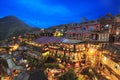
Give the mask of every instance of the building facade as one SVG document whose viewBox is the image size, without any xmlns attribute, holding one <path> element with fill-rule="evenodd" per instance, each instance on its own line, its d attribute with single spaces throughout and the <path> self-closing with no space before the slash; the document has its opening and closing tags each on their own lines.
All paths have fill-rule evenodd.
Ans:
<svg viewBox="0 0 120 80">
<path fill-rule="evenodd" d="M 109 14 L 107 14 L 107 15 L 103 17 L 98 20 L 91 21 L 85 22 L 75 25 L 71 25 L 69 26 L 67 31 L 66 32 L 66 38 L 71 39 L 73 39 L 85 41 L 96 41 L 105 42 L 103 41 L 107 42 L 105 41 L 110 42 L 108 41 L 113 42 L 119 42 L 120 40 L 120 34 L 119 36 L 120 32 L 120 15 L 114 16 L 113 16 Z"/>
<path fill-rule="evenodd" d="M 91 32 L 94 31 L 100 31 L 100 24 L 98 20 L 94 20 L 96 21 L 91 21 L 79 24 L 76 26 L 69 26 L 69 27 L 66 33 L 66 38 L 73 39 L 82 40 L 83 41 L 87 41 L 91 39 Z"/>
</svg>

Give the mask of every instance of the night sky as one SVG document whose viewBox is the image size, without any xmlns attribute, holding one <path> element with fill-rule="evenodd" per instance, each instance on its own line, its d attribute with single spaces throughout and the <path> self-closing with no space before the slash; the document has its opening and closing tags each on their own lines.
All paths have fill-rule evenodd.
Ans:
<svg viewBox="0 0 120 80">
<path fill-rule="evenodd" d="M 44 28 L 56 25 L 67 23 L 80 22 L 81 18 L 82 17 L 86 17 L 90 20 L 92 19 L 96 19 L 100 18 L 100 17 L 105 15 L 106 13 L 110 13 L 114 15 L 120 13 L 120 0 L 0 0 L 0 18 L 1 18 L 5 16 L 12 15 L 17 17 L 25 22 L 30 25 L 37 27 Z"/>
</svg>

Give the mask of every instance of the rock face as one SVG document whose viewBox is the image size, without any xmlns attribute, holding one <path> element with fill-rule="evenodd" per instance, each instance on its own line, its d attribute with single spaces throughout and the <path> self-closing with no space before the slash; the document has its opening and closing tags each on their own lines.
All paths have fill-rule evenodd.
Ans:
<svg viewBox="0 0 120 80">
<path fill-rule="evenodd" d="M 3 40 L 10 37 L 15 36 L 21 35 L 25 33 L 30 31 L 32 28 L 30 26 L 26 24 L 22 21 L 17 18 L 18 17 L 12 16 L 5 16 L 7 17 L 0 18 L 0 40 Z"/>
</svg>

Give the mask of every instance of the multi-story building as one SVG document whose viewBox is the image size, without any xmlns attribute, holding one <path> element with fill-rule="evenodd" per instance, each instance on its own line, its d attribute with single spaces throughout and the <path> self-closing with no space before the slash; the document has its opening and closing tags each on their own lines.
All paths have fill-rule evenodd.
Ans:
<svg viewBox="0 0 120 80">
<path fill-rule="evenodd" d="M 114 34 L 115 40 L 115 42 L 120 42 L 120 15 L 117 15 L 115 18 L 115 23 L 116 21 L 115 26 L 116 26 L 114 32 L 115 36 Z"/>
<path fill-rule="evenodd" d="M 66 33 L 66 38 L 72 39 L 83 40 L 84 41 L 92 39 L 91 38 L 91 31 L 100 31 L 100 22 L 97 20 L 93 21 L 91 21 L 79 24 L 75 26 L 69 26 L 69 27 Z"/>
<path fill-rule="evenodd" d="M 104 41 L 106 42 L 111 41 L 109 42 L 120 41 L 120 34 L 119 36 L 120 32 L 120 15 L 115 16 L 113 17 L 112 15 L 108 14 L 104 17 L 100 18 L 100 20 L 96 20 L 92 21 L 84 22 L 77 25 L 73 25 L 69 26 L 67 31 L 66 32 L 66 38 L 79 40 L 86 41 L 97 41 L 104 42 Z"/>
</svg>

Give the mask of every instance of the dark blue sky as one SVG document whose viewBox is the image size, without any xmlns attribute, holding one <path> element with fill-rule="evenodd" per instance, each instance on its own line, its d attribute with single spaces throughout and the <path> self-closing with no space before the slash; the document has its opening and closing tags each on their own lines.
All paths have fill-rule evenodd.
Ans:
<svg viewBox="0 0 120 80">
<path fill-rule="evenodd" d="M 16 16 L 28 24 L 39 27 L 44 28 L 51 26 L 67 23 L 80 22 L 82 16 L 84 16 L 88 18 L 89 19 L 96 19 L 100 17 L 105 15 L 107 13 L 112 13 L 113 15 L 119 13 L 120 13 L 120 0 L 0 0 L 0 17 L 3 17 L 8 15 L 12 15 Z"/>
</svg>

